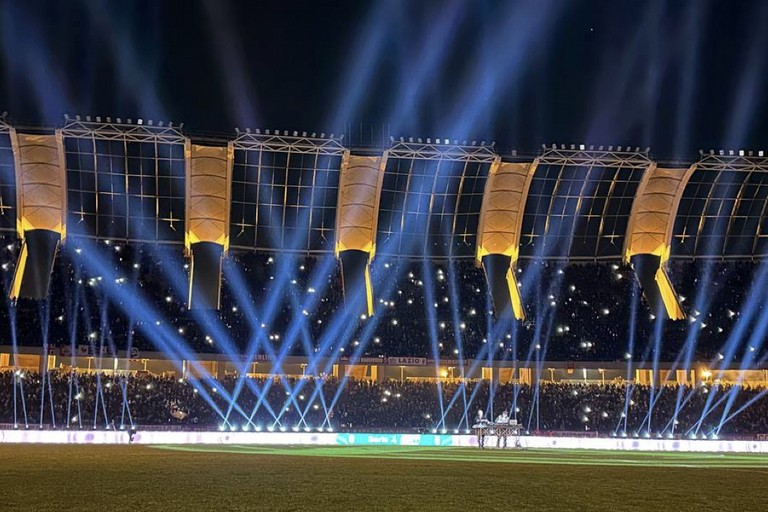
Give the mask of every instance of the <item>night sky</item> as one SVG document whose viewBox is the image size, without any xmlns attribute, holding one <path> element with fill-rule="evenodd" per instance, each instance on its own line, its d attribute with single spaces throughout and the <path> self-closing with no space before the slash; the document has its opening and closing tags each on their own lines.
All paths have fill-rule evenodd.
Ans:
<svg viewBox="0 0 768 512">
<path fill-rule="evenodd" d="M 650 146 L 658 159 L 692 158 L 699 149 L 768 149 L 768 29 L 768 1 L 542 1 L 519 2 L 390 0 L 276 1 L 227 2 L 223 0 L 147 1 L 132 2 L 0 0 L 0 106 L 16 125 L 60 125 L 65 113 L 184 122 L 188 133 L 229 135 L 238 127 L 345 133 L 348 141 L 375 142 L 385 135 L 496 141 L 500 148 L 534 152 L 545 142 Z"/>
</svg>

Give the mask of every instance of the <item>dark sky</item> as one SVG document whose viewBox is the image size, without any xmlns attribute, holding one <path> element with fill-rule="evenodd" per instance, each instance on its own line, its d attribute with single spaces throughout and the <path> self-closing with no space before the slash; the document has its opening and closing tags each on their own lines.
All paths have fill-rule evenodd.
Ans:
<svg viewBox="0 0 768 512">
<path fill-rule="evenodd" d="M 659 158 L 691 157 L 699 148 L 768 149 L 768 80 L 768 1 L 642 0 L 496 2 L 492 1 L 353 0 L 228 2 L 224 0 L 144 1 L 133 2 L 0 0 L 0 106 L 18 124 L 60 124 L 64 113 L 183 121 L 190 132 L 229 134 L 236 126 L 347 133 L 348 139 L 370 138 L 369 133 L 497 141 L 500 147 L 533 152 L 544 142 L 649 145 Z"/>
</svg>

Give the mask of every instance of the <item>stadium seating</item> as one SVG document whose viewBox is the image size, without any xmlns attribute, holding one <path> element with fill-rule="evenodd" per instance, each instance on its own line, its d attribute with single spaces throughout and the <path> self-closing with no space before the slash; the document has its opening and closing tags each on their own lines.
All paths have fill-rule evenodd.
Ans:
<svg viewBox="0 0 768 512">
<path fill-rule="evenodd" d="M 712 400 L 728 396 L 733 389 L 729 386 L 669 387 L 653 390 L 645 385 L 604 384 L 543 383 L 538 389 L 539 401 L 534 400 L 535 387 L 509 384 L 496 387 L 491 407 L 489 383 L 443 383 L 440 387 L 430 382 L 367 382 L 309 379 L 299 381 L 291 379 L 284 383 L 295 391 L 290 394 L 279 380 L 251 379 L 256 388 L 243 387 L 235 400 L 238 407 L 229 408 L 229 401 L 237 386 L 237 378 L 226 378 L 215 384 L 185 381 L 171 377 L 144 375 L 121 377 L 90 373 L 51 372 L 44 381 L 39 373 L 0 371 L 0 423 L 37 427 L 40 417 L 46 426 L 60 428 L 127 428 L 131 426 L 198 429 L 288 428 L 403 431 L 443 429 L 464 431 L 470 427 L 477 408 L 496 415 L 506 408 L 528 432 L 587 432 L 605 436 L 615 435 L 640 436 L 672 433 L 677 436 L 696 435 L 748 436 L 768 432 L 768 398 L 762 389 L 740 388 L 729 406 L 726 400 Z M 738 411 L 720 430 L 720 421 Z M 649 420 L 649 408 L 655 420 Z M 254 411 L 250 423 L 246 419 Z"/>
<path fill-rule="evenodd" d="M 52 281 L 50 302 L 19 300 L 15 306 L 5 299 L 0 315 L 0 335 L 23 346 L 79 344 L 90 341 L 124 350 L 129 344 L 144 350 L 164 349 L 143 325 L 170 326 L 176 335 L 165 343 L 183 344 L 198 352 L 240 353 L 259 330 L 264 331 L 274 346 L 296 356 L 343 349 L 373 356 L 431 356 L 434 348 L 441 357 L 485 357 L 492 351 L 497 358 L 527 360 L 537 357 L 549 360 L 621 361 L 631 354 L 635 359 L 673 361 L 681 356 L 689 339 L 692 360 L 705 361 L 720 359 L 738 321 L 759 265 L 748 261 L 673 261 L 669 269 L 688 314 L 688 321 L 659 323 L 661 342 L 656 344 L 656 321 L 641 296 L 630 266 L 617 263 L 566 263 L 535 260 L 521 260 L 517 274 L 527 312 L 526 322 L 503 322 L 494 317 L 484 273 L 470 261 L 434 261 L 375 259 L 372 271 L 375 293 L 375 318 L 347 314 L 344 308 L 343 291 L 337 262 L 330 255 L 319 258 L 270 253 L 244 252 L 230 254 L 225 265 L 221 310 L 201 312 L 187 310 L 188 266 L 180 250 L 151 245 L 72 241 L 59 254 Z M 765 347 L 741 334 L 731 355 L 736 361 L 746 356 L 757 362 L 765 355 Z M 10 285 L 18 244 L 7 238 L 0 249 L 5 287 Z M 349 322 L 356 327 L 339 336 L 338 326 Z M 763 303 L 751 306 L 762 312 Z"/>
</svg>

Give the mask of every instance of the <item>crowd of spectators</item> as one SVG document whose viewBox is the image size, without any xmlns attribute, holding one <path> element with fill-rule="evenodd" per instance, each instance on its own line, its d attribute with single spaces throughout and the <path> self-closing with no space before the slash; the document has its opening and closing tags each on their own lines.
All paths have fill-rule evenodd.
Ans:
<svg viewBox="0 0 768 512">
<path fill-rule="evenodd" d="M 360 308 L 345 306 L 341 274 L 336 257 L 248 252 L 231 253 L 225 258 L 220 311 L 187 310 L 189 262 L 179 247 L 71 239 L 58 252 L 48 301 L 3 301 L 0 311 L 0 344 L 64 346 L 86 344 L 107 347 L 108 352 L 137 348 L 142 351 L 215 352 L 236 355 L 257 344 L 256 353 L 275 352 L 302 356 L 319 352 L 381 356 L 612 361 L 628 359 L 673 361 L 690 351 L 690 360 L 758 363 L 766 354 L 758 329 L 765 305 L 755 298 L 761 290 L 751 289 L 765 269 L 760 264 L 746 261 L 670 261 L 669 273 L 686 311 L 686 320 L 674 322 L 655 318 L 643 299 L 631 266 L 620 263 L 572 263 L 536 260 L 519 260 L 516 274 L 528 318 L 523 322 L 501 320 L 494 313 L 485 272 L 471 260 L 429 261 L 376 257 L 371 267 L 375 313 L 370 319 Z M 18 242 L 7 237 L 0 248 L 0 261 L 6 297 L 19 249 Z"/>
<path fill-rule="evenodd" d="M 716 384 L 654 388 L 628 383 L 543 383 L 539 386 L 477 382 L 380 381 L 341 381 L 330 378 L 280 379 L 227 378 L 216 381 L 188 380 L 147 374 L 115 375 L 53 371 L 43 375 L 31 372 L 0 371 L 0 422 L 23 427 L 89 428 L 169 427 L 200 429 L 329 428 L 352 431 L 375 429 L 394 431 L 468 430 L 471 426 L 478 409 L 493 417 L 506 410 L 529 432 L 588 432 L 603 436 L 618 435 L 639 436 L 663 434 L 709 436 L 713 434 L 745 436 L 768 433 L 768 399 L 765 388 L 735 387 Z"/>
</svg>

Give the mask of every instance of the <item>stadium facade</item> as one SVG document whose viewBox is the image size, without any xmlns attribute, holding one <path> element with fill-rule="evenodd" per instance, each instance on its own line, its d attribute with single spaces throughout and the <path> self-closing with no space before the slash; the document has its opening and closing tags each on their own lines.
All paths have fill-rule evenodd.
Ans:
<svg viewBox="0 0 768 512">
<path fill-rule="evenodd" d="M 258 411 L 279 428 L 288 414 L 298 429 L 315 410 L 322 428 L 331 424 L 335 404 L 350 391 L 343 383 L 363 380 L 382 388 L 399 381 L 412 394 L 428 389 L 436 421 L 413 405 L 409 415 L 444 430 L 455 424 L 468 430 L 474 394 L 482 393 L 492 414 L 497 384 L 516 404 L 520 389 L 531 395 L 527 423 L 539 429 L 540 385 L 567 398 L 571 385 L 586 385 L 596 401 L 614 382 L 623 387 L 610 407 L 624 408 L 587 421 L 612 422 L 612 434 L 626 433 L 634 389 L 649 411 L 631 420 L 648 433 L 662 384 L 677 390 L 663 408 L 670 421 L 657 432 L 672 433 L 681 410 L 693 398 L 700 410 L 685 428 L 694 435 L 718 436 L 724 424 L 765 394 L 752 390 L 739 395 L 741 386 L 763 389 L 768 383 L 761 335 L 768 319 L 761 311 L 762 268 L 753 288 L 746 281 L 767 252 L 768 161 L 762 151 L 703 152 L 697 162 L 655 162 L 649 149 L 577 145 L 544 145 L 539 155 L 499 154 L 492 144 L 442 139 L 392 139 L 386 148 L 346 147 L 342 137 L 272 130 L 236 132 L 234 139 L 194 137 L 173 126 L 149 121 L 75 117 L 56 129 L 0 127 L 0 235 L 10 242 L 2 256 L 9 298 L 2 323 L 9 340 L 0 340 L 0 363 L 13 396 L 13 424 L 28 423 L 24 381 L 40 396 L 39 424 L 45 424 L 46 385 L 52 421 L 71 423 L 71 404 L 93 398 L 93 425 L 107 420 L 106 401 L 121 411 L 121 428 L 131 407 L 126 386 L 174 386 L 168 393 L 186 396 L 188 411 L 171 404 L 171 415 L 195 410 L 233 428 L 236 415 L 250 428 Z M 562 288 L 574 262 L 612 270 L 574 274 L 584 294 L 572 282 L 562 302 L 591 310 L 592 317 L 571 315 L 575 323 L 629 324 L 593 332 L 608 349 L 592 360 L 593 342 L 582 336 L 578 362 L 567 356 L 547 360 L 549 339 L 570 332 L 569 324 L 555 326 L 552 312 L 559 304 L 552 290 Z M 735 274 L 733 302 L 745 311 L 723 311 L 729 332 L 698 310 L 708 283 L 687 277 L 687 291 L 700 296 L 686 305 L 671 265 L 676 261 L 747 262 L 750 267 L 718 269 L 715 281 Z M 377 343 L 376 319 L 399 330 L 399 318 L 389 316 L 398 293 L 404 316 L 423 308 L 425 329 L 399 333 L 399 340 L 384 341 L 392 347 L 375 356 L 364 351 L 366 343 Z M 311 278 L 299 280 L 279 262 L 298 255 L 312 257 L 320 284 L 331 288 L 331 307 L 324 307 Z M 633 355 L 640 293 L 654 326 L 637 344 L 646 347 L 638 360 Z M 188 314 L 211 350 L 202 354 L 184 325 L 173 323 Z M 684 344 L 663 347 L 665 321 L 683 326 Z M 48 301 L 54 269 L 64 267 L 55 314 Z M 401 287 L 390 265 L 424 265 Z M 185 259 L 171 259 L 161 250 L 142 261 L 141 245 L 183 251 Z M 241 306 L 250 331 L 213 312 L 236 313 Z M 226 266 L 235 254 L 259 254 L 235 270 Z M 707 343 L 708 357 L 696 352 L 700 332 L 716 333 Z M 18 343 L 24 333 L 40 328 L 40 343 Z M 248 286 L 250 278 L 281 282 L 275 288 Z M 299 404 L 310 390 L 330 403 Z M 580 405 L 568 424 L 581 421 L 592 407 Z M 140 330 L 154 347 L 131 345 Z M 623 284 L 601 298 L 593 292 L 612 283 Z M 247 389 L 253 402 L 250 416 L 240 405 Z M 273 385 L 285 388 L 269 402 L 264 400 Z M 142 413 L 169 405 L 144 401 Z M 78 392 L 79 381 L 93 387 L 92 396 Z M 233 294 L 221 308 L 225 281 Z M 610 318 L 615 303 L 626 315 Z M 520 357 L 523 337 L 528 345 L 527 358 Z M 625 269 L 633 275 L 633 286 L 626 287 Z M 181 287 L 187 294 L 180 302 L 173 296 Z M 448 273 L 430 264 L 447 261 Z M 457 289 L 469 286 L 470 303 Z M 67 397 L 65 412 L 54 393 Z M 706 417 L 721 417 L 704 430 Z M 302 357 L 291 353 L 300 340 Z M 121 385 L 123 396 L 106 390 Z M 443 383 L 454 394 L 443 396 Z"/>
<path fill-rule="evenodd" d="M 496 153 L 492 146 L 444 139 L 393 140 L 388 149 L 346 148 L 341 137 L 274 130 L 238 132 L 233 140 L 194 139 L 174 126 L 78 116 L 55 130 L 17 129 L 4 123 L 0 127 L 1 168 L 0 231 L 17 234 L 23 243 L 10 296 L 43 297 L 48 289 L 43 269 L 53 266 L 56 245 L 68 238 L 86 237 L 107 240 L 184 245 L 192 263 L 189 306 L 218 307 L 222 257 L 232 248 L 275 252 L 336 253 L 342 262 L 345 281 L 366 283 L 368 315 L 374 314 L 375 291 L 370 288 L 369 263 L 378 254 L 410 258 L 498 260 L 490 282 L 496 306 L 511 305 L 517 319 L 525 317 L 515 270 L 519 260 L 539 258 L 578 261 L 639 261 L 646 270 L 637 274 L 652 309 L 662 304 L 668 318 L 683 319 L 685 314 L 665 269 L 670 258 L 757 259 L 768 253 L 766 217 L 768 161 L 761 152 L 703 152 L 698 162 L 671 165 L 655 163 L 647 149 L 618 146 L 551 145 L 532 158 Z M 219 278 L 208 269 L 219 267 Z"/>
</svg>

